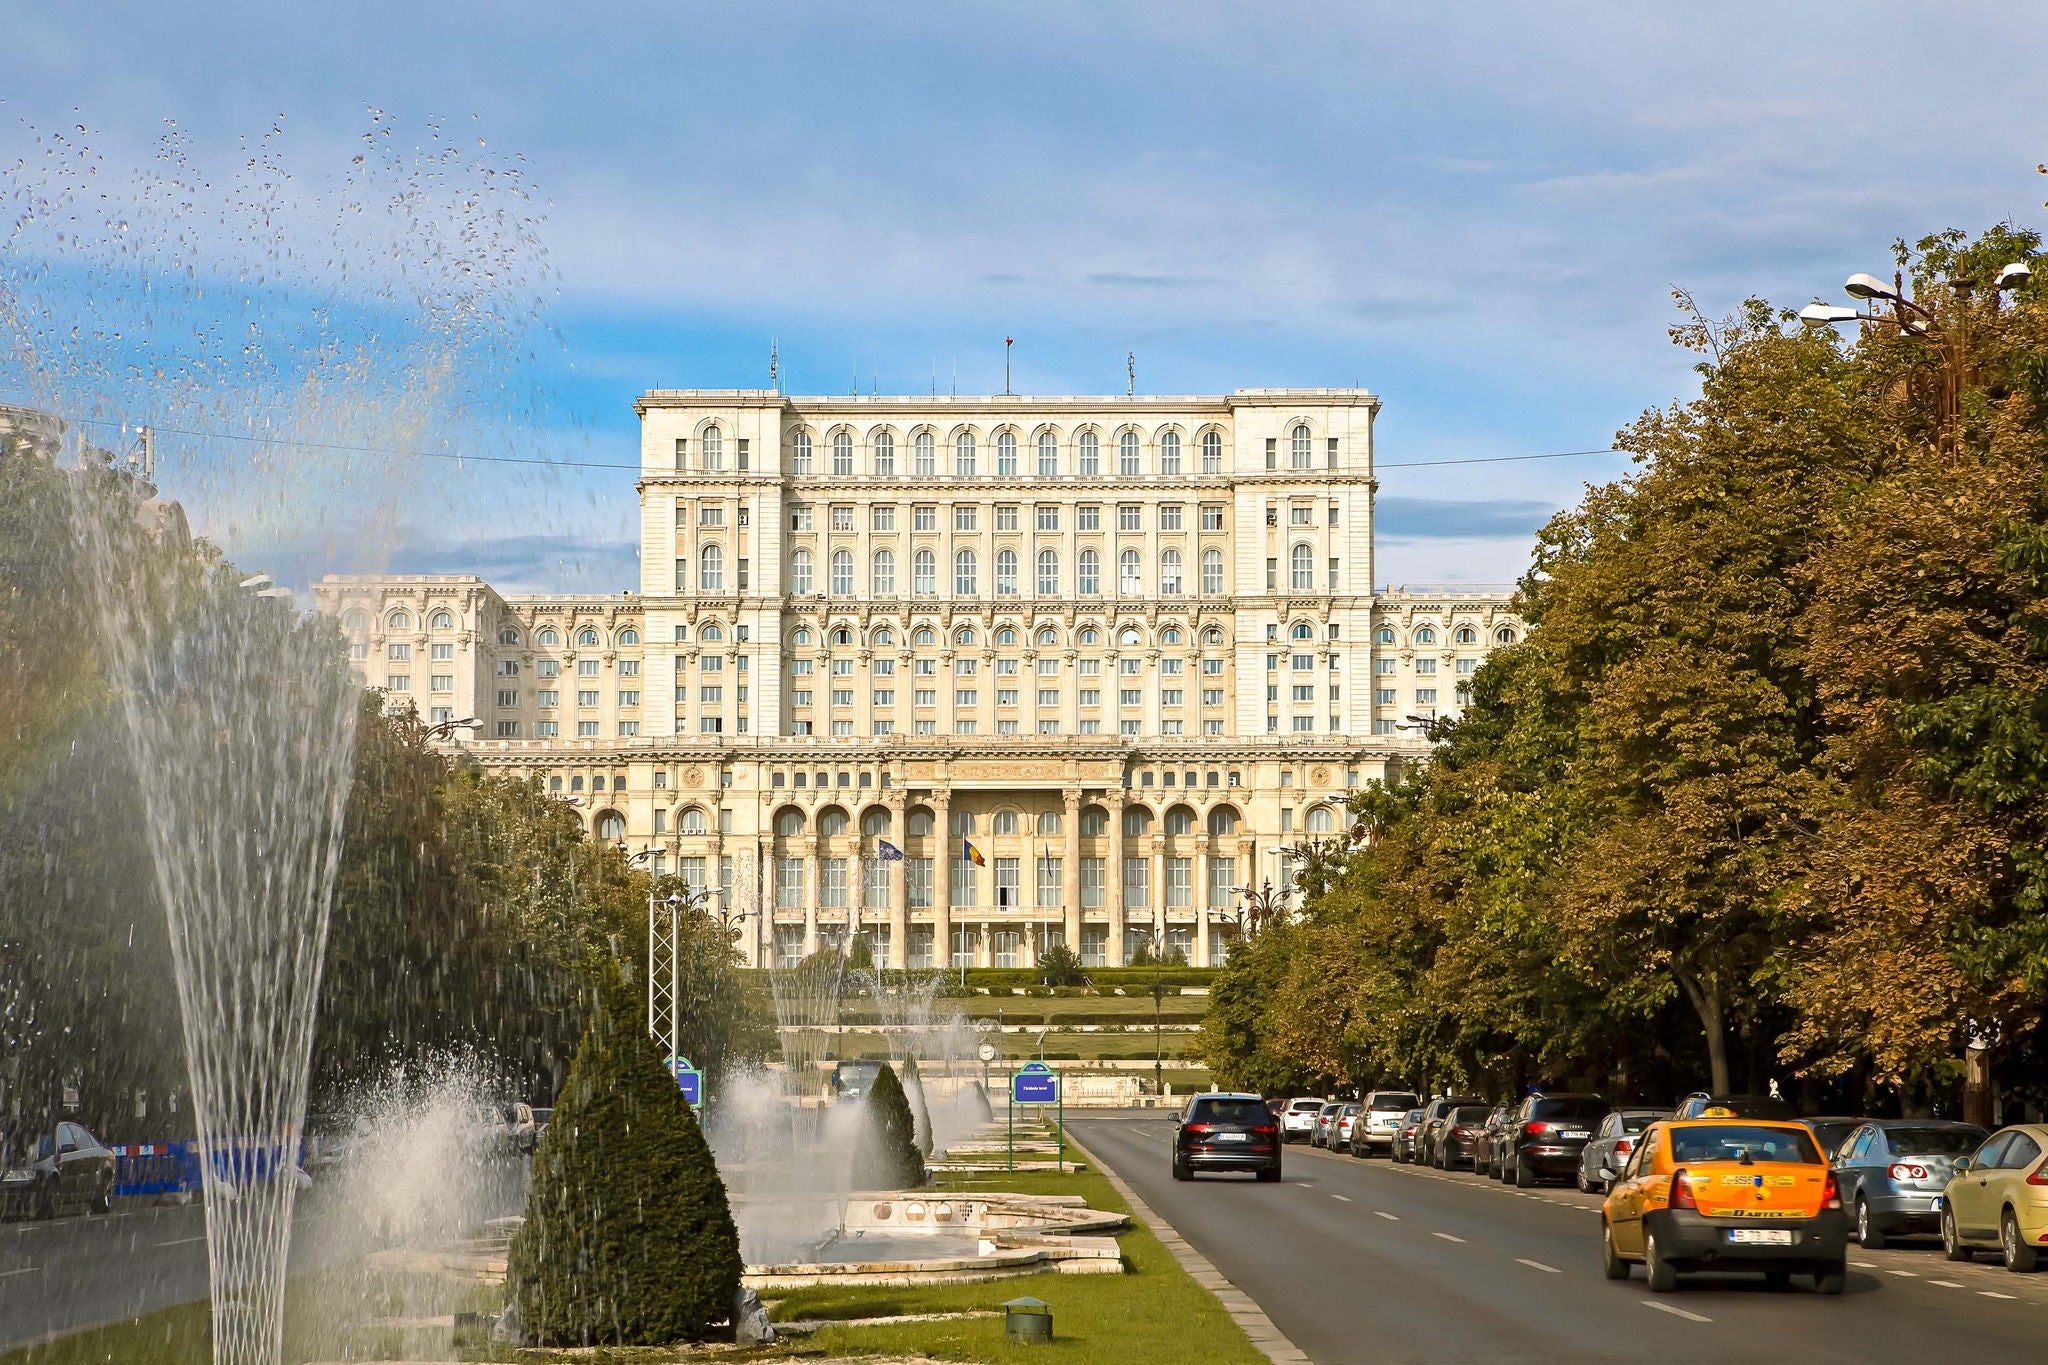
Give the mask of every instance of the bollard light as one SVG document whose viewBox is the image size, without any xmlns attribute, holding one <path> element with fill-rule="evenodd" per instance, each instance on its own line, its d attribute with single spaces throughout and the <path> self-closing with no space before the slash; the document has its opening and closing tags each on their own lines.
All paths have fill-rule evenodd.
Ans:
<svg viewBox="0 0 2048 1365">
<path fill-rule="evenodd" d="M 1005 1311 L 1005 1338 L 1009 1341 L 1032 1343 L 1048 1342 L 1052 1340 L 1052 1313 L 1050 1305 L 1041 1300 L 1026 1296 L 1002 1304 Z"/>
</svg>

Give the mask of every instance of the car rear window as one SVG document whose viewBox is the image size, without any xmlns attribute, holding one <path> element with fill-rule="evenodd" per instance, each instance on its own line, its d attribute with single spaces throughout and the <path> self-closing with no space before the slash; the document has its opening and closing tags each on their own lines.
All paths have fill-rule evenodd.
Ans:
<svg viewBox="0 0 2048 1365">
<path fill-rule="evenodd" d="M 1543 1120 L 1576 1120 L 1596 1123 L 1609 1111 L 1606 1102 L 1596 1098 L 1559 1098 L 1536 1100 L 1531 1113 L 1531 1118 Z"/>
<path fill-rule="evenodd" d="M 1323 1102 L 1317 1099 L 1309 1098 L 1298 1098 L 1290 1101 L 1289 1108 L 1291 1112 L 1301 1113 L 1318 1111 L 1322 1106 Z"/>
<path fill-rule="evenodd" d="M 1885 1136 L 1894 1155 L 1969 1155 L 1983 1139 L 1981 1130 L 1972 1129 L 1920 1128 L 1889 1129 Z"/>
<path fill-rule="evenodd" d="M 1390 1092 L 1381 1092 L 1369 1098 L 1372 1111 L 1404 1110 L 1417 1106 L 1418 1102 L 1416 1095 Z"/>
<path fill-rule="evenodd" d="M 1485 1105 L 1460 1107 L 1453 1111 L 1451 1118 L 1454 1123 L 1466 1123 L 1483 1122 L 1490 1112 Z"/>
<path fill-rule="evenodd" d="M 1197 1101 L 1192 1115 L 1195 1121 L 1250 1124 L 1268 1123 L 1272 1117 L 1262 1101 L 1248 1099 L 1205 1099 Z"/>
<path fill-rule="evenodd" d="M 1621 1121 L 1622 1131 L 1627 1134 L 1639 1134 L 1652 1123 L 1656 1121 L 1659 1115 L 1652 1113 L 1622 1115 Z"/>
<path fill-rule="evenodd" d="M 1675 1128 L 1672 1132 L 1672 1152 L 1676 1161 L 1741 1161 L 1745 1155 L 1752 1161 L 1803 1164 L 1822 1164 L 1821 1154 L 1810 1132 L 1802 1128 L 1780 1128 L 1734 1124 L 1716 1124 L 1709 1126 Z"/>
</svg>

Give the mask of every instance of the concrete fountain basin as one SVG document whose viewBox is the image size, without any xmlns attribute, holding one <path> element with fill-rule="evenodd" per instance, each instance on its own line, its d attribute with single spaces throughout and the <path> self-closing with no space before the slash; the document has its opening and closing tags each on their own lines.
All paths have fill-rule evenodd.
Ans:
<svg viewBox="0 0 2048 1365">
<path fill-rule="evenodd" d="M 981 1193 L 965 1196 L 905 1191 L 855 1194 L 844 1206 L 840 1231 L 803 1261 L 746 1265 L 743 1283 L 760 1291 L 828 1284 L 912 1285 L 993 1280 L 1050 1271 L 1068 1274 L 1118 1274 L 1124 1269 L 1114 1233 L 1128 1225 L 1128 1216 L 1091 1209 L 1079 1197 Z"/>
</svg>

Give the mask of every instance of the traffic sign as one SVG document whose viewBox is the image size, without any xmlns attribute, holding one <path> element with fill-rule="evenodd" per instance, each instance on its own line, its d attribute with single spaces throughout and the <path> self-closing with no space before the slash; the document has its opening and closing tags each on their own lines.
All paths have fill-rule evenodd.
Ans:
<svg viewBox="0 0 2048 1365">
<path fill-rule="evenodd" d="M 682 1091 L 685 1101 L 693 1107 L 701 1106 L 703 1085 L 702 1073 L 693 1067 L 686 1057 L 670 1057 L 667 1064 Z"/>
<path fill-rule="evenodd" d="M 1024 1064 L 1012 1077 L 1012 1102 L 1020 1104 L 1055 1104 L 1060 1102 L 1059 1076 L 1043 1061 L 1032 1061 Z"/>
</svg>

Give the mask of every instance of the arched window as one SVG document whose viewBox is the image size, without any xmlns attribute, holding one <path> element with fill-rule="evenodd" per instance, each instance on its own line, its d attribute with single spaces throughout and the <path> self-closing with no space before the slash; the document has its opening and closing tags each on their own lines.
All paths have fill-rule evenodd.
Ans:
<svg viewBox="0 0 2048 1365">
<path fill-rule="evenodd" d="M 1094 596 L 1100 594 L 1100 558 L 1098 553 L 1093 547 L 1081 550 L 1078 560 L 1077 595 Z"/>
<path fill-rule="evenodd" d="M 1195 817 L 1192 809 L 1184 805 L 1176 805 L 1166 813 L 1164 833 L 1170 837 L 1185 836 L 1194 833 Z"/>
<path fill-rule="evenodd" d="M 560 638 L 557 632 L 550 626 L 539 631 L 536 637 L 537 645 L 550 648 L 558 646 L 560 642 Z"/>
<path fill-rule="evenodd" d="M 854 636 L 852 630 L 841 627 L 834 630 L 830 636 L 830 643 L 837 647 L 848 647 L 854 643 Z"/>
<path fill-rule="evenodd" d="M 626 836 L 626 823 L 622 815 L 615 811 L 600 812 L 596 821 L 596 835 L 599 841 L 610 843 L 622 842 Z"/>
<path fill-rule="evenodd" d="M 413 619 L 408 612 L 399 609 L 390 615 L 388 624 L 391 631 L 402 631 L 412 629 Z"/>
<path fill-rule="evenodd" d="M 1161 595 L 1179 595 L 1182 590 L 1182 555 L 1178 549 L 1167 549 L 1161 553 L 1160 568 L 1159 591 Z"/>
<path fill-rule="evenodd" d="M 918 475 L 936 475 L 935 439 L 933 433 L 926 431 L 921 431 L 916 434 L 914 441 L 914 472 Z"/>
<path fill-rule="evenodd" d="M 700 451 L 703 469 L 707 471 L 720 471 L 723 467 L 722 432 L 720 427 L 714 424 L 705 428 L 700 439 Z"/>
<path fill-rule="evenodd" d="M 638 646 L 641 642 L 641 637 L 637 630 L 629 626 L 620 631 L 617 638 L 618 646 Z"/>
<path fill-rule="evenodd" d="M 956 835 L 971 836 L 975 831 L 973 813 L 963 810 L 954 810 L 951 816 L 951 832 Z"/>
<path fill-rule="evenodd" d="M 1084 477 L 1100 476 L 1100 463 L 1099 440 L 1096 433 L 1092 431 L 1083 431 L 1078 437 L 1078 473 Z"/>
<path fill-rule="evenodd" d="M 1290 630 L 1290 639 L 1298 641 L 1312 641 L 1314 637 L 1314 628 L 1309 622 L 1296 622 Z"/>
<path fill-rule="evenodd" d="M 1223 634 L 1219 628 L 1211 627 L 1202 634 L 1202 642 L 1205 647 L 1212 648 L 1220 648 L 1224 643 Z"/>
<path fill-rule="evenodd" d="M 964 647 L 973 646 L 977 641 L 977 634 L 971 626 L 960 628 L 955 637 L 955 644 Z"/>
<path fill-rule="evenodd" d="M 917 629 L 913 636 L 913 643 L 917 646 L 932 646 L 936 641 L 936 635 L 929 627 Z"/>
<path fill-rule="evenodd" d="M 722 629 L 715 623 L 708 623 L 700 630 L 700 642 L 720 642 L 723 638 Z"/>
<path fill-rule="evenodd" d="M 977 576 L 977 557 L 972 549 L 961 549 L 955 553 L 954 568 L 954 595 L 963 597 L 976 595 L 978 591 Z"/>
<path fill-rule="evenodd" d="M 862 817 L 862 830 L 865 837 L 871 839 L 888 836 L 891 829 L 891 815 L 885 808 L 875 807 L 868 810 Z"/>
<path fill-rule="evenodd" d="M 1137 476 L 1140 472 L 1140 443 L 1137 434 L 1132 431 L 1124 431 L 1119 438 L 1119 474 L 1126 477 Z"/>
<path fill-rule="evenodd" d="M 872 441 L 875 477 L 888 478 L 895 476 L 895 445 L 893 435 L 885 430 L 875 434 Z"/>
<path fill-rule="evenodd" d="M 1037 438 L 1037 471 L 1040 477 L 1050 478 L 1057 476 L 1057 463 L 1058 443 L 1055 435 L 1051 431 L 1040 432 Z"/>
<path fill-rule="evenodd" d="M 572 793 L 584 791 L 585 786 L 585 778 L 581 775 L 573 775 L 570 781 L 570 790 Z"/>
<path fill-rule="evenodd" d="M 1082 809 L 1079 821 L 1079 836 L 1084 837 L 1104 837 L 1108 831 L 1108 820 L 1106 811 L 1101 806 L 1089 806 Z"/>
<path fill-rule="evenodd" d="M 805 595 L 813 592 L 813 557 L 808 549 L 799 548 L 793 552 L 791 559 L 791 592 L 800 595 Z"/>
<path fill-rule="evenodd" d="M 800 432 L 795 434 L 793 441 L 793 458 L 792 473 L 806 475 L 812 473 L 812 440 L 808 432 Z"/>
<path fill-rule="evenodd" d="M 1123 820 L 1123 831 L 1126 836 L 1143 836 L 1150 830 L 1151 818 L 1149 811 L 1142 806 L 1133 805 L 1125 809 Z"/>
<path fill-rule="evenodd" d="M 975 439 L 972 433 L 964 431 L 955 436 L 955 477 L 973 477 L 976 472 L 976 456 Z"/>
<path fill-rule="evenodd" d="M 701 547 L 699 557 L 700 592 L 722 592 L 724 587 L 722 547 L 715 542 Z"/>
<path fill-rule="evenodd" d="M 854 565 L 852 552 L 844 548 L 832 552 L 830 590 L 836 596 L 851 596 L 854 591 Z"/>
<path fill-rule="evenodd" d="M 827 807 L 817 815 L 817 833 L 820 838 L 835 838 L 844 835 L 849 826 L 849 817 L 842 808 L 835 806 Z"/>
<path fill-rule="evenodd" d="M 1425 625 L 1417 628 L 1413 635 L 1416 644 L 1434 644 L 1436 640 L 1436 632 L 1429 626 Z"/>
<path fill-rule="evenodd" d="M 913 592 L 920 594 L 933 594 L 937 593 L 936 576 L 936 558 L 934 552 L 929 549 L 920 549 L 915 552 L 913 564 Z"/>
<path fill-rule="evenodd" d="M 1294 545 L 1290 554 L 1290 580 L 1292 589 L 1296 591 L 1312 590 L 1314 586 L 1314 568 L 1312 547 L 1305 543 Z"/>
<path fill-rule="evenodd" d="M 1040 551 L 1037 556 L 1036 591 L 1040 597 L 1057 597 L 1059 593 L 1059 565 L 1057 551 L 1048 548 Z"/>
<path fill-rule="evenodd" d="M 1202 559 L 1202 571 L 1201 590 L 1204 595 L 1221 595 L 1224 590 L 1224 560 L 1221 550 L 1212 548 L 1204 552 Z"/>
<path fill-rule="evenodd" d="M 808 647 L 812 642 L 813 637 L 808 627 L 800 627 L 793 632 L 791 639 L 792 645 Z"/>
<path fill-rule="evenodd" d="M 1118 590 L 1121 595 L 1133 596 L 1142 595 L 1141 560 L 1139 551 L 1134 548 L 1127 548 L 1120 553 L 1119 560 Z"/>
<path fill-rule="evenodd" d="M 791 838 L 800 836 L 803 832 L 804 818 L 802 811 L 795 807 L 785 806 L 776 814 L 774 828 L 776 836 L 782 838 Z"/>
<path fill-rule="evenodd" d="M 1038 815 L 1036 823 L 1036 833 L 1041 836 L 1058 836 L 1061 832 L 1061 816 L 1058 812 L 1046 811 Z"/>
<path fill-rule="evenodd" d="M 996 443 L 996 472 L 999 477 L 1014 477 L 1017 473 L 1017 444 L 1015 434 L 1005 430 L 998 435 Z"/>
<path fill-rule="evenodd" d="M 1018 591 L 1018 560 L 1014 550 L 1006 548 L 998 551 L 996 559 L 994 592 L 999 595 L 1016 595 Z"/>
<path fill-rule="evenodd" d="M 520 641 L 520 634 L 517 628 L 509 624 L 500 628 L 498 632 L 498 644 L 505 646 L 517 646 Z"/>
<path fill-rule="evenodd" d="M 352 634 L 362 634 L 368 629 L 368 619 L 365 613 L 359 610 L 351 610 L 343 616 L 343 623 L 345 630 Z"/>
<path fill-rule="evenodd" d="M 832 441 L 832 473 L 839 477 L 851 477 L 854 472 L 853 440 L 851 434 L 843 430 L 834 434 Z"/>
<path fill-rule="evenodd" d="M 929 808 L 915 807 L 907 814 L 906 835 L 911 838 L 929 838 L 933 834 L 935 821 L 933 812 Z"/>
<path fill-rule="evenodd" d="M 1100 637 L 1098 631 L 1092 627 L 1086 627 L 1079 634 L 1077 644 L 1088 647 L 1096 646 L 1099 642 Z"/>
<path fill-rule="evenodd" d="M 1041 648 L 1051 648 L 1057 646 L 1057 634 L 1052 628 L 1048 627 L 1041 630 L 1036 637 L 1036 643 Z"/>
<path fill-rule="evenodd" d="M 1307 424 L 1298 424 L 1292 431 L 1291 448 L 1292 469 L 1305 470 L 1311 468 L 1312 460 L 1312 437 Z"/>
<path fill-rule="evenodd" d="M 434 630 L 449 630 L 454 628 L 454 620 L 452 614 L 443 610 L 434 613 L 430 620 L 430 628 Z"/>
<path fill-rule="evenodd" d="M 1238 815 L 1234 808 L 1226 805 L 1214 808 L 1208 815 L 1208 832 L 1214 836 L 1229 836 L 1235 834 L 1238 826 Z"/>
<path fill-rule="evenodd" d="M 577 632 L 576 642 L 579 647 L 594 648 L 599 644 L 599 636 L 597 631 L 594 627 L 586 625 Z"/>
<path fill-rule="evenodd" d="M 1396 642 L 1396 633 L 1390 626 L 1381 626 L 1375 633 L 1375 641 L 1380 644 L 1391 645 Z"/>
<path fill-rule="evenodd" d="M 1142 636 L 1139 630 L 1134 626 L 1126 625 L 1118 636 L 1119 645 L 1127 647 L 1139 645 L 1142 641 Z"/>
<path fill-rule="evenodd" d="M 893 552 L 887 548 L 875 552 L 872 563 L 871 580 L 871 591 L 878 596 L 894 595 L 895 589 L 895 560 Z"/>
<path fill-rule="evenodd" d="M 1496 645 L 1513 645 L 1516 641 L 1516 632 L 1511 626 L 1501 626 L 1494 632 L 1494 641 Z"/>
<path fill-rule="evenodd" d="M 1202 473 L 1207 474 L 1222 473 L 1223 442 L 1220 432 L 1211 429 L 1203 434 L 1201 443 L 1202 455 Z"/>
<path fill-rule="evenodd" d="M 701 807 L 691 806 L 683 810 L 678 818 L 677 833 L 688 835 L 701 835 L 707 832 L 706 814 Z"/>
<path fill-rule="evenodd" d="M 1017 831 L 1017 816 L 1015 811 L 1009 810 L 995 812 L 991 824 L 991 835 L 1014 836 Z"/>
<path fill-rule="evenodd" d="M 1325 805 L 1318 805 L 1310 809 L 1307 816 L 1306 829 L 1310 834 L 1329 834 L 1334 832 L 1335 822 L 1331 809 Z"/>
<path fill-rule="evenodd" d="M 1163 475 L 1181 475 L 1181 439 L 1177 432 L 1167 431 L 1160 434 L 1158 440 L 1159 462 L 1159 472 Z"/>
<path fill-rule="evenodd" d="M 1182 632 L 1177 626 L 1169 625 L 1161 633 L 1160 638 L 1162 645 L 1180 645 L 1183 640 Z"/>
<path fill-rule="evenodd" d="M 1455 630 L 1453 638 L 1455 642 L 1461 644 L 1474 644 L 1477 640 L 1477 633 L 1471 626 L 1460 626 Z"/>
<path fill-rule="evenodd" d="M 893 645 L 893 633 L 886 627 L 876 628 L 872 638 L 872 644 L 877 647 L 887 647 Z"/>
<path fill-rule="evenodd" d="M 995 639 L 997 645 L 1007 647 L 1014 646 L 1017 642 L 1017 632 L 1009 627 L 1003 627 L 996 632 Z"/>
</svg>

